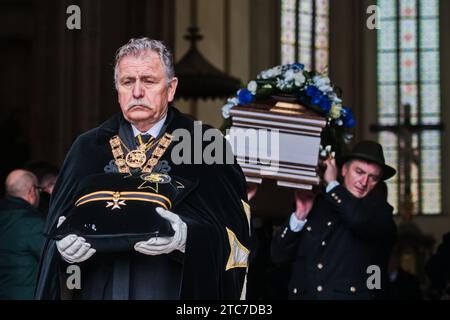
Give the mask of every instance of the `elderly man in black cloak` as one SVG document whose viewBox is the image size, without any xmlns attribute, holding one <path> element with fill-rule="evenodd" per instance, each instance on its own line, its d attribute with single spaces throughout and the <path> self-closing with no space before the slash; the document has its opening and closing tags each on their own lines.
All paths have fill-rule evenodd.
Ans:
<svg viewBox="0 0 450 320">
<path fill-rule="evenodd" d="M 58 299 L 67 291 L 72 299 L 237 299 L 241 297 L 247 264 L 249 231 L 248 210 L 245 179 L 240 168 L 234 161 L 196 164 L 188 161 L 175 161 L 174 157 L 178 130 L 189 133 L 194 138 L 194 132 L 201 135 L 210 128 L 198 125 L 169 104 L 173 101 L 178 81 L 174 75 L 172 55 L 161 42 L 144 38 L 132 39 L 118 50 L 116 57 L 115 80 L 121 112 L 111 118 L 101 125 L 79 136 L 71 147 L 54 190 L 45 232 L 48 236 L 41 261 L 35 297 L 39 299 Z M 158 236 L 136 242 L 126 251 L 122 246 L 114 252 L 114 241 L 107 250 L 102 250 L 86 237 L 70 233 L 58 238 L 53 236 L 63 229 L 65 219 L 69 220 L 72 210 L 83 207 L 83 203 L 98 203 L 114 212 L 124 212 L 136 198 L 124 198 L 118 193 L 113 194 L 110 199 L 100 197 L 101 192 L 94 192 L 78 199 L 83 179 L 88 187 L 110 180 L 98 176 L 111 175 L 126 177 L 141 177 L 143 185 L 148 181 L 159 181 L 161 186 L 171 180 L 176 182 L 177 194 L 176 200 L 172 203 L 163 195 L 158 194 L 161 190 L 153 187 L 152 196 L 162 200 L 160 208 L 147 208 L 169 224 L 173 232 L 170 236 Z M 80 268 L 80 286 L 67 290 L 68 267 L 74 264 Z M 183 150 L 183 159 L 197 159 L 206 150 L 203 142 L 198 149 Z M 227 152 L 229 148 L 221 135 L 218 140 Z M 145 201 L 152 201 L 145 192 L 139 192 Z M 101 186 L 102 190 L 111 190 L 114 186 Z"/>
</svg>

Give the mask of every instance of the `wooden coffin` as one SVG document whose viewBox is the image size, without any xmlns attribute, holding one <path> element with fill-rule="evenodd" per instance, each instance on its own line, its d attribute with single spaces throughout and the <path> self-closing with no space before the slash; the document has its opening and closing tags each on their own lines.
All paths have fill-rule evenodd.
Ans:
<svg viewBox="0 0 450 320">
<path fill-rule="evenodd" d="M 317 171 L 321 133 L 326 124 L 326 119 L 298 104 L 277 101 L 273 103 L 265 103 L 251 104 L 244 106 L 239 105 L 231 108 L 232 124 L 227 135 L 235 155 L 244 172 L 248 182 L 261 183 L 263 179 L 271 179 L 276 180 L 278 185 L 287 187 L 309 189 L 319 184 L 319 177 Z"/>
</svg>

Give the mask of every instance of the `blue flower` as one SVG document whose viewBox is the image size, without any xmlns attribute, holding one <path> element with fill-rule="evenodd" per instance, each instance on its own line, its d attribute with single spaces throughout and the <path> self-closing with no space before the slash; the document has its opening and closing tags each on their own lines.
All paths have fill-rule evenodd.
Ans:
<svg viewBox="0 0 450 320">
<path fill-rule="evenodd" d="M 320 94 L 321 94 L 320 90 L 315 86 L 309 86 L 306 91 L 307 96 L 311 97 L 315 97 L 319 95 Z"/>
<path fill-rule="evenodd" d="M 351 117 L 352 115 L 352 110 L 345 106 L 343 106 L 341 111 L 341 115 L 343 119 L 344 119 L 350 115 Z"/>
<path fill-rule="evenodd" d="M 350 118 L 346 121 L 344 121 L 344 127 L 349 128 L 353 128 L 356 124 L 356 120 L 352 117 Z"/>
<path fill-rule="evenodd" d="M 311 100 L 311 103 L 314 105 L 319 105 L 321 101 L 321 96 L 319 95 L 315 95 L 317 96 L 313 96 Z"/>
<path fill-rule="evenodd" d="M 331 108 L 331 103 L 326 95 L 322 95 L 320 99 L 319 105 L 323 112 L 325 112 L 327 115 L 330 112 Z"/>
<path fill-rule="evenodd" d="M 240 89 L 237 93 L 239 101 L 239 102 L 241 105 L 245 105 L 250 103 L 253 101 L 254 97 L 248 89 L 244 88 L 245 89 Z"/>
<path fill-rule="evenodd" d="M 295 63 L 292 65 L 292 69 L 295 71 L 297 71 L 304 70 L 304 64 L 299 63 Z"/>
<path fill-rule="evenodd" d="M 341 111 L 342 119 L 344 127 L 349 128 L 351 128 L 355 126 L 356 122 L 353 116 L 352 111 L 350 108 L 344 106 Z"/>
</svg>

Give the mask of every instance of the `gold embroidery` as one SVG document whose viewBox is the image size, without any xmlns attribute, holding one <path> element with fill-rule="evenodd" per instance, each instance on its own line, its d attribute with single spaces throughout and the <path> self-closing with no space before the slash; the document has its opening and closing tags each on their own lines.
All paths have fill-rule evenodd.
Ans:
<svg viewBox="0 0 450 320">
<path fill-rule="evenodd" d="M 241 198 L 241 200 L 248 223 L 250 224 L 251 213 L 251 209 L 249 204 L 243 200 Z"/>
<path fill-rule="evenodd" d="M 170 199 L 163 195 L 155 193 L 143 192 L 129 192 L 101 191 L 97 191 L 92 193 L 84 195 L 77 200 L 75 204 L 77 207 L 93 201 L 107 201 L 106 208 L 112 207 L 112 209 L 121 209 L 119 205 L 126 205 L 124 201 L 141 201 L 154 203 L 158 204 L 162 206 L 166 209 L 170 209 L 172 205 Z"/>
<path fill-rule="evenodd" d="M 230 253 L 225 270 L 228 270 L 233 268 L 242 267 L 247 268 L 248 264 L 248 257 L 250 252 L 247 248 L 240 243 L 233 231 L 228 228 L 226 228 L 229 240 L 230 248 Z"/>
</svg>

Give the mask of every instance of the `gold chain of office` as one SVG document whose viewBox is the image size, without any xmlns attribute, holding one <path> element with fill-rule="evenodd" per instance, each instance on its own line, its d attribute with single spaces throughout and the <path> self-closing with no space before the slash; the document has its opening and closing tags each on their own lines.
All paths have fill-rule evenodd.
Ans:
<svg viewBox="0 0 450 320">
<path fill-rule="evenodd" d="M 173 138 L 172 134 L 165 133 L 163 137 L 159 140 L 158 144 L 147 161 L 146 151 L 151 147 L 151 142 L 146 144 L 141 144 L 136 150 L 129 150 L 118 135 L 113 136 L 109 141 L 116 165 L 120 173 L 125 173 L 130 174 L 130 168 L 135 169 L 140 169 L 144 173 L 151 173 L 161 157 L 165 153 Z M 125 156 L 121 146 L 122 144 L 127 149 L 128 153 Z"/>
</svg>

